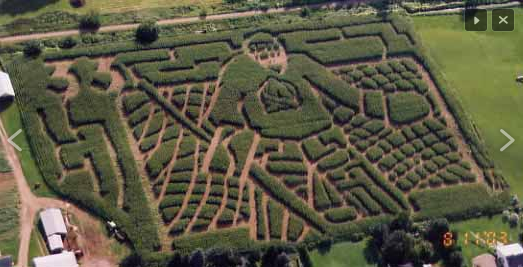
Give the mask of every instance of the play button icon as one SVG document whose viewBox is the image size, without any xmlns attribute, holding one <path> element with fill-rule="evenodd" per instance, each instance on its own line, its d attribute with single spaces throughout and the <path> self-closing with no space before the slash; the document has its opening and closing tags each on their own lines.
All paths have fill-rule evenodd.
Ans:
<svg viewBox="0 0 523 267">
<path fill-rule="evenodd" d="M 487 11 L 482 9 L 466 9 L 464 13 L 465 25 L 466 32 L 467 31 L 486 31 L 487 29 Z"/>
</svg>

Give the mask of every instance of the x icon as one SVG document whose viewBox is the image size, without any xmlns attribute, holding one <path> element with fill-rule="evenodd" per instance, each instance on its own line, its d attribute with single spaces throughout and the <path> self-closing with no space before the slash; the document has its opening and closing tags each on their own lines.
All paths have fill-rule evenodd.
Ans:
<svg viewBox="0 0 523 267">
<path fill-rule="evenodd" d="M 502 17 L 503 16 L 498 16 L 499 18 L 499 24 L 502 24 L 503 23 L 508 25 L 508 20 L 507 22 L 508 16 Z"/>
</svg>

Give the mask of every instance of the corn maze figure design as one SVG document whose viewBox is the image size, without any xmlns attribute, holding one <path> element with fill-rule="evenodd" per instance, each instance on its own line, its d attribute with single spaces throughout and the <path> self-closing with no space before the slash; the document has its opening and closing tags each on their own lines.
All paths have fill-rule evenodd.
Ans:
<svg viewBox="0 0 523 267">
<path fill-rule="evenodd" d="M 489 169 L 479 165 L 442 96 L 415 54 L 415 40 L 404 28 L 403 21 L 371 21 L 358 25 L 343 21 L 325 25 L 283 26 L 261 29 L 165 39 L 144 47 L 130 43 L 103 45 L 47 53 L 44 60 L 21 60 L 10 65 L 9 70 L 14 76 L 25 129 L 39 167 L 47 183 L 62 196 L 87 208 L 102 218 L 118 221 L 135 248 L 175 250 L 186 236 L 201 232 L 239 231 L 253 240 L 278 240 L 298 242 L 315 235 L 357 234 L 369 223 L 403 211 L 417 210 L 415 192 L 487 183 L 493 189 L 501 186 L 492 176 Z M 30 68 L 32 79 L 22 75 Z"/>
</svg>

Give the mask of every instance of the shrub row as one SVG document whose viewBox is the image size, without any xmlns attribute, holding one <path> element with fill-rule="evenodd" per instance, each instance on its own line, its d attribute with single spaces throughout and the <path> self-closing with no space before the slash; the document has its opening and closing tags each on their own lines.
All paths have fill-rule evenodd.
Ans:
<svg viewBox="0 0 523 267">
<path fill-rule="evenodd" d="M 326 211 L 325 214 L 326 219 L 332 222 L 337 223 L 345 222 L 354 220 L 357 216 L 357 211 L 352 207 L 342 207 L 344 208 L 339 208 L 331 209 Z"/>
<path fill-rule="evenodd" d="M 265 172 L 260 167 L 255 164 L 254 163 L 250 171 L 250 175 L 264 188 L 270 192 L 274 197 L 274 198 L 303 218 L 314 226 L 321 230 L 325 232 L 326 222 L 323 218 L 318 215 L 316 211 L 312 209 L 302 200 L 289 190 L 275 178 L 269 175 Z"/>
<path fill-rule="evenodd" d="M 430 106 L 424 98 L 424 97 L 411 93 L 400 93 L 389 95 L 387 98 L 389 110 L 389 115 L 392 122 L 400 124 L 405 123 L 409 123 L 424 117 L 428 114 L 430 110 Z"/>
<path fill-rule="evenodd" d="M 281 238 L 281 234 L 283 223 L 283 208 L 280 204 L 273 200 L 268 200 L 267 210 L 269 221 L 269 229 L 270 237 L 272 238 L 279 239 Z"/>
<path fill-rule="evenodd" d="M 510 201 L 510 195 L 506 192 L 495 195 L 489 192 L 485 186 L 481 184 L 472 184 L 468 185 L 456 186 L 451 187 L 413 192 L 410 196 L 412 202 L 419 211 L 414 217 L 419 220 L 423 220 L 444 217 L 453 221 L 462 220 L 480 215 L 491 215 L 499 213 L 507 206 Z"/>
<path fill-rule="evenodd" d="M 332 146 L 326 146 L 319 142 L 317 138 L 312 138 L 305 140 L 302 144 L 302 148 L 305 154 L 309 160 L 315 161 L 333 152 L 336 149 Z"/>
</svg>

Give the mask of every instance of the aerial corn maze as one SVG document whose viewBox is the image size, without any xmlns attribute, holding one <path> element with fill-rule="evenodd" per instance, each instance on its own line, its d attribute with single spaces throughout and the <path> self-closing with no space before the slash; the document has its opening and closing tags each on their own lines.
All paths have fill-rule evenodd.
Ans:
<svg viewBox="0 0 523 267">
<path fill-rule="evenodd" d="M 273 241 L 297 243 L 328 237 L 340 240 L 361 237 L 372 225 L 389 220 L 400 212 L 412 212 L 416 220 L 441 217 L 457 220 L 500 209 L 504 200 L 505 182 L 496 171 L 472 123 L 423 49 L 409 23 L 398 17 L 342 17 L 313 23 L 268 26 L 263 28 L 165 38 L 148 45 L 126 42 L 48 51 L 37 59 L 17 58 L 6 64 L 17 92 L 16 99 L 35 160 L 47 184 L 62 197 L 83 207 L 102 219 L 115 221 L 135 248 L 147 251 L 184 251 L 218 244 L 246 248 Z"/>
</svg>

